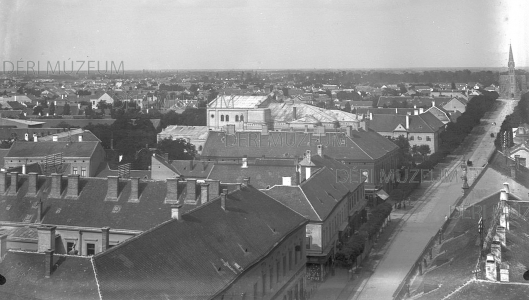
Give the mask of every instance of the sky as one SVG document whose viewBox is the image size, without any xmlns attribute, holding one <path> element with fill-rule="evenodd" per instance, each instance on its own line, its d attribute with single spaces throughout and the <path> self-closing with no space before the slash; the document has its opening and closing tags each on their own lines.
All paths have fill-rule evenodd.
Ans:
<svg viewBox="0 0 529 300">
<path fill-rule="evenodd" d="M 76 69 L 84 61 L 100 62 L 101 68 L 109 62 L 122 63 L 127 70 L 156 69 L 315 69 L 394 68 L 483 68 L 507 66 L 509 43 L 511 42 L 517 67 L 529 66 L 529 19 L 525 16 L 529 8 L 528 0 L 302 0 L 122 0 L 104 1 L 64 0 L 0 0 L 0 40 L 4 41 L 0 47 L 4 70 L 10 70 L 12 63 L 40 62 L 42 70 L 49 60 L 52 64 L 75 61 Z"/>
</svg>

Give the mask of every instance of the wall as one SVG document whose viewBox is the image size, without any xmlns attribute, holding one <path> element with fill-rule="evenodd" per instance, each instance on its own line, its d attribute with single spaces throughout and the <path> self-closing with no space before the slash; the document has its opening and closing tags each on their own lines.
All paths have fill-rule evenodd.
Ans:
<svg viewBox="0 0 529 300">
<path fill-rule="evenodd" d="M 89 168 L 86 172 L 92 177 L 96 175 L 99 167 L 101 163 L 105 161 L 105 158 L 106 154 L 103 148 L 100 143 L 98 143 L 90 159 L 90 163 Z"/>
<path fill-rule="evenodd" d="M 213 299 L 232 299 L 236 300 L 245 299 L 254 299 L 255 294 L 257 299 L 282 299 L 286 296 L 289 299 L 294 299 L 295 289 L 299 295 L 304 289 L 305 285 L 305 266 L 306 262 L 305 245 L 305 226 L 301 226 L 287 237 L 272 250 L 269 254 L 256 264 L 242 273 L 230 287 Z M 297 245 L 300 251 L 295 252 Z M 270 285 L 270 279 L 272 279 L 272 285 Z M 279 277 L 278 274 L 278 263 L 279 265 Z M 263 283 L 264 285 L 264 294 L 263 291 Z M 301 299 L 298 295 L 297 299 Z"/>
<path fill-rule="evenodd" d="M 151 158 L 151 179 L 156 180 L 164 180 L 168 178 L 175 178 L 177 174 L 173 171 L 163 164 L 159 162 L 160 161 L 154 158 Z"/>
<path fill-rule="evenodd" d="M 436 144 L 436 139 L 438 139 L 438 135 L 437 135 L 433 133 L 409 133 L 408 138 L 410 146 L 411 148 L 415 145 L 419 146 L 422 145 L 429 145 L 431 151 L 430 155 L 431 154 L 435 153 L 438 149 L 437 148 L 438 141 Z M 430 138 L 430 141 L 427 140 L 427 138 Z"/>
<path fill-rule="evenodd" d="M 306 227 L 306 237 L 310 237 L 310 242 L 311 244 L 309 246 L 310 248 L 306 250 L 308 254 L 315 253 L 322 253 L 322 224 L 320 223 L 309 223 Z"/>
</svg>

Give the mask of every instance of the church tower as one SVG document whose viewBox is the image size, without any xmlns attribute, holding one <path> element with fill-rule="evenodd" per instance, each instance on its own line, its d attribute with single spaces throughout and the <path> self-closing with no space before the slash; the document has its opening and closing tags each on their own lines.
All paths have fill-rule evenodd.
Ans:
<svg viewBox="0 0 529 300">
<path fill-rule="evenodd" d="M 509 50 L 509 62 L 508 60 L 509 75 L 510 91 L 511 95 L 514 95 L 515 93 L 515 63 L 513 57 L 512 49 L 512 45 L 510 43 Z"/>
<path fill-rule="evenodd" d="M 528 83 L 526 75 L 515 75 L 515 64 L 512 50 L 512 46 L 510 43 L 509 48 L 508 73 L 505 75 L 500 75 L 500 86 L 499 91 L 500 97 L 507 99 L 512 99 L 517 98 L 528 91 Z"/>
</svg>

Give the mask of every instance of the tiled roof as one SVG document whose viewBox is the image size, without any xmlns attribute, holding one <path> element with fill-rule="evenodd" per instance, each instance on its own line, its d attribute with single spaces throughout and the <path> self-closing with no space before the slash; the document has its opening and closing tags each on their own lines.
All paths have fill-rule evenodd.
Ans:
<svg viewBox="0 0 529 300">
<path fill-rule="evenodd" d="M 94 261 L 100 285 L 102 298 L 115 299 L 161 299 L 177 297 L 183 299 L 209 299 L 222 291 L 245 270 L 250 268 L 256 264 L 290 233 L 305 225 L 308 221 L 300 215 L 252 187 L 245 187 L 226 196 L 226 210 L 222 209 L 219 198 L 183 215 L 181 220 L 171 220 L 153 229 L 95 256 Z"/>
<path fill-rule="evenodd" d="M 336 121 L 356 121 L 357 119 L 355 114 L 349 113 L 339 110 L 328 110 L 302 103 L 271 103 L 267 106 L 270 110 L 271 118 L 276 122 L 295 123 L 297 120 L 298 124 L 302 119 L 302 122 L 311 123 L 321 122 L 324 123 L 332 123 Z M 296 119 L 293 118 L 293 109 L 296 108 Z"/>
<path fill-rule="evenodd" d="M 415 109 L 411 108 L 375 108 L 369 107 L 371 108 L 357 108 L 356 113 L 359 114 L 366 114 L 368 117 L 370 113 L 374 114 L 378 114 L 409 115 L 413 115 Z"/>
<path fill-rule="evenodd" d="M 208 108 L 255 108 L 260 105 L 268 99 L 268 96 L 236 96 L 220 95 L 208 104 Z"/>
<path fill-rule="evenodd" d="M 445 124 L 449 123 L 451 120 L 448 113 L 442 108 L 440 107 L 434 106 L 425 111 L 431 113 L 438 119 Z"/>
<path fill-rule="evenodd" d="M 2 274 L 7 280 L 0 290 L 0 299 L 5 300 L 32 299 L 48 299 L 67 300 L 74 299 L 87 300 L 100 299 L 98 291 L 97 281 L 90 257 L 58 255 L 54 255 L 54 261 L 56 268 L 48 279 L 45 276 L 45 257 L 43 253 L 21 252 L 10 251 L 6 255 L 4 259 L 0 264 L 0 269 Z"/>
<path fill-rule="evenodd" d="M 368 124 L 369 128 L 378 132 L 392 132 L 400 125 L 404 128 L 406 128 L 406 117 L 410 118 L 409 119 L 409 127 L 406 132 L 415 133 L 432 133 L 436 131 L 441 127 L 445 125 L 431 113 L 427 112 L 419 115 L 412 115 L 408 116 L 402 115 L 393 115 L 381 114 L 377 115 L 373 114 L 373 120 L 369 120 Z"/>
<path fill-rule="evenodd" d="M 282 184 L 282 177 L 291 177 L 291 181 L 294 182 L 295 178 L 296 166 L 262 165 L 248 164 L 248 168 L 241 168 L 241 164 L 215 164 L 211 172 L 208 177 L 208 179 L 214 179 L 226 183 L 242 183 L 245 178 L 250 178 L 251 184 L 257 188 L 261 189 L 270 186 Z"/>
<path fill-rule="evenodd" d="M 82 141 L 94 141 L 101 142 L 91 131 L 82 129 L 71 129 L 71 130 L 53 134 L 52 135 L 48 135 L 38 139 L 38 141 L 53 141 L 53 136 L 57 136 L 58 141 L 67 141 L 78 142 L 80 137 L 82 137 Z M 30 140 L 33 137 L 30 135 Z"/>
<path fill-rule="evenodd" d="M 162 132 L 158 133 L 158 138 L 163 138 L 170 137 L 177 138 L 175 137 L 181 138 L 190 137 L 200 139 L 206 139 L 207 135 L 209 131 L 207 126 L 187 126 L 171 125 L 162 130 Z"/>
<path fill-rule="evenodd" d="M 357 131 L 353 131 L 352 137 L 348 137 L 342 132 L 327 133 L 321 137 L 316 133 L 292 132 L 270 132 L 268 136 L 260 133 L 240 132 L 236 133 L 239 138 L 239 142 L 245 144 L 236 144 L 234 136 L 228 136 L 223 132 L 219 132 L 211 131 L 205 143 L 201 157 L 214 159 L 217 158 L 241 158 L 245 155 L 249 158 L 258 158 L 262 157 L 273 158 L 291 158 L 302 157 L 307 149 L 317 154 L 317 144 L 323 144 L 325 154 L 338 160 L 367 161 L 384 157 L 388 152 L 395 151 L 398 147 L 386 138 L 371 130 L 366 131 L 360 129 Z"/>
<path fill-rule="evenodd" d="M 42 157 L 53 154 L 63 153 L 63 157 L 74 157 L 89 158 L 95 150 L 99 143 L 94 141 L 80 142 L 64 142 L 60 141 L 56 142 L 32 142 L 16 141 L 11 147 L 4 159 L 24 157 Z"/>
<path fill-rule="evenodd" d="M 277 185 L 262 191 L 265 193 L 313 221 L 324 221 L 333 210 L 339 201 L 343 200 L 348 193 L 356 190 L 361 183 L 360 175 L 350 171 L 346 165 L 328 157 L 312 156 L 312 162 L 321 168 L 314 173 L 310 178 L 298 186 L 289 186 Z M 344 172 L 340 172 L 340 170 L 347 170 L 347 179 Z"/>
</svg>

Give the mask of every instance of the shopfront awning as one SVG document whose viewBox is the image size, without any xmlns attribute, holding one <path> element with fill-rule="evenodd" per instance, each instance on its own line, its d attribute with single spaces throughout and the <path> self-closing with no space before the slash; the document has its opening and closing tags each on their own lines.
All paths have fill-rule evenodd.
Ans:
<svg viewBox="0 0 529 300">
<path fill-rule="evenodd" d="M 383 200 L 385 200 L 389 198 L 389 195 L 382 189 L 380 189 L 380 190 L 376 192 L 376 195 Z"/>
</svg>

